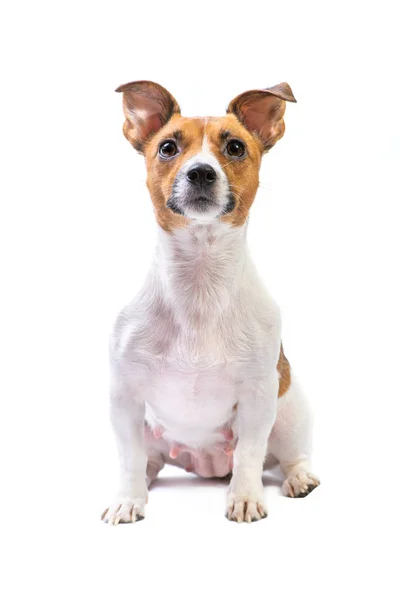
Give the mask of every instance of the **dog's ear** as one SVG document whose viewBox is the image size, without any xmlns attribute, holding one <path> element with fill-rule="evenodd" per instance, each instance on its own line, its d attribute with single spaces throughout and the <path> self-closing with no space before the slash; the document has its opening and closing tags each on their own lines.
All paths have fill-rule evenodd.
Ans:
<svg viewBox="0 0 400 600">
<path fill-rule="evenodd" d="M 290 87 L 287 83 L 281 83 L 277 85 L 263 90 L 253 90 L 245 92 L 234 98 L 228 106 L 227 113 L 233 113 L 246 128 L 260 139 L 266 153 L 283 135 L 285 130 L 285 126 L 283 118 L 287 101 L 292 102 L 297 102 Z"/>
<path fill-rule="evenodd" d="M 166 124 L 173 114 L 180 114 L 180 107 L 174 98 L 165 88 L 158 84 L 150 81 L 136 81 L 119 86 L 115 92 L 123 92 L 123 108 L 126 119 L 123 129 L 124 135 L 137 151 L 142 153 L 147 140 L 163 126 Z"/>
</svg>

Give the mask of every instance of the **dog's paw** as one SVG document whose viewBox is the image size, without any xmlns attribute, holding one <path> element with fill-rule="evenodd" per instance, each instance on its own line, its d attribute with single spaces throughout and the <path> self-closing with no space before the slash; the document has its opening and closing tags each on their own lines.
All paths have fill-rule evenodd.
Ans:
<svg viewBox="0 0 400 600">
<path fill-rule="evenodd" d="M 301 471 L 288 477 L 283 484 L 282 489 L 283 495 L 294 498 L 301 498 L 306 496 L 317 487 L 320 485 L 320 481 L 316 476 L 309 472 L 305 471 Z"/>
<path fill-rule="evenodd" d="M 226 516 L 228 520 L 234 521 L 238 523 L 246 522 L 249 523 L 254 522 L 267 517 L 267 511 L 263 503 L 249 498 L 243 497 L 242 498 L 238 497 L 228 501 Z"/>
<path fill-rule="evenodd" d="M 102 521 L 111 525 L 116 525 L 120 523 L 132 523 L 144 519 L 145 515 L 145 508 L 146 499 L 132 499 L 127 496 L 116 501 L 107 508 L 103 513 L 101 517 Z"/>
<path fill-rule="evenodd" d="M 238 475 L 233 475 L 228 491 L 227 502 L 226 517 L 230 520 L 239 523 L 245 522 L 250 523 L 267 517 L 267 511 L 264 504 L 264 491 L 262 483 L 258 478 L 245 478 L 240 474 Z"/>
</svg>

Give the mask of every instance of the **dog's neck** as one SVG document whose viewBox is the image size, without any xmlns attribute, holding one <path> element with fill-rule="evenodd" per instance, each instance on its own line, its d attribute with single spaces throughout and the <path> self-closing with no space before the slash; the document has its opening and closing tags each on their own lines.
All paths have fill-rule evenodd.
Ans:
<svg viewBox="0 0 400 600">
<path fill-rule="evenodd" d="M 242 288 L 248 261 L 247 243 L 246 239 L 247 223 L 239 228 L 217 221 L 215 224 L 203 224 L 192 222 L 185 228 L 177 229 L 169 233 L 160 228 L 156 265 L 157 277 L 163 299 L 179 320 L 189 321 L 193 325 L 215 322 L 221 315 L 225 314 L 236 297 L 238 290 Z"/>
</svg>

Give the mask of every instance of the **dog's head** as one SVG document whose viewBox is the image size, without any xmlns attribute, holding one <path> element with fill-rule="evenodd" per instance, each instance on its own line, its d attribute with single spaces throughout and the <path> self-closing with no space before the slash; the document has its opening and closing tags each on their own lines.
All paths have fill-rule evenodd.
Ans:
<svg viewBox="0 0 400 600">
<path fill-rule="evenodd" d="M 190 118 L 182 117 L 178 103 L 167 90 L 158 84 L 148 81 L 139 81 L 120 86 L 116 91 L 123 93 L 123 106 L 126 119 L 123 130 L 126 137 L 138 152 L 144 154 L 147 167 L 147 182 L 159 224 L 167 231 L 184 226 L 192 219 L 207 223 L 217 218 L 236 226 L 244 224 L 259 184 L 258 175 L 262 156 L 283 136 L 285 127 L 283 118 L 287 101 L 296 102 L 289 85 L 285 83 L 263 90 L 248 91 L 236 97 L 229 105 L 225 117 Z"/>
</svg>

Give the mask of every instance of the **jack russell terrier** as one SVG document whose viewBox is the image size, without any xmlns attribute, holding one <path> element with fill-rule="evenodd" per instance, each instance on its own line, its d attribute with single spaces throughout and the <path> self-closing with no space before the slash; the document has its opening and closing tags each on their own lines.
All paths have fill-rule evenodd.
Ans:
<svg viewBox="0 0 400 600">
<path fill-rule="evenodd" d="M 140 293 L 118 316 L 111 342 L 111 419 L 118 445 L 120 465 L 120 486 L 115 499 L 102 515 L 102 520 L 114 525 L 143 519 L 148 496 L 148 487 L 165 464 L 175 465 L 204 477 L 231 477 L 227 496 L 226 517 L 239 523 L 257 521 L 266 516 L 262 474 L 267 465 L 279 464 L 284 474 L 283 493 L 291 497 L 304 497 L 320 483 L 309 467 L 311 417 L 298 383 L 294 380 L 281 343 L 281 321 L 279 309 L 262 284 L 249 255 L 246 238 L 249 212 L 258 188 L 261 158 L 285 133 L 284 116 L 286 101 L 296 102 L 289 85 L 284 83 L 262 90 L 247 91 L 230 102 L 225 117 L 183 118 L 176 100 L 164 87 L 150 81 L 137 81 L 120 86 L 116 91 L 123 93 L 124 135 L 137 151 L 146 157 L 147 184 L 154 207 L 158 230 L 158 243 L 151 269 Z"/>
</svg>

